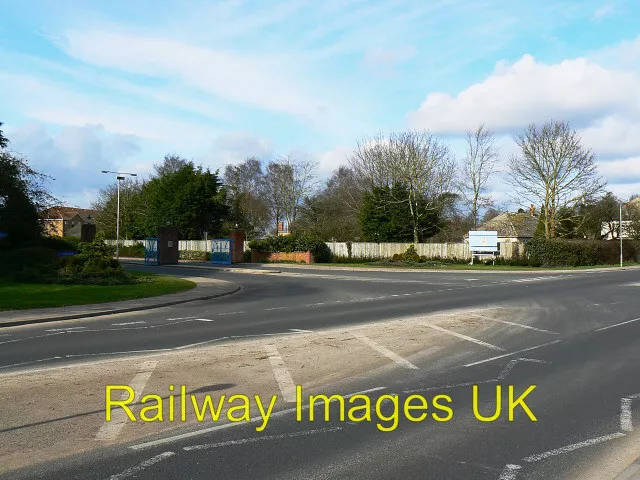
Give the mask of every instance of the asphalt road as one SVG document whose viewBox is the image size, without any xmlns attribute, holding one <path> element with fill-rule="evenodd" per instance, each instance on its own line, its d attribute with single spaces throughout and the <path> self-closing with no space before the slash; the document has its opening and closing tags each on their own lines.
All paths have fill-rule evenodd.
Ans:
<svg viewBox="0 0 640 480">
<path fill-rule="evenodd" d="M 456 362 L 441 370 L 418 364 L 416 370 L 395 369 L 337 384 L 335 394 L 367 391 L 373 400 L 384 394 L 398 394 L 401 402 L 411 393 L 451 395 L 454 417 L 448 422 L 400 420 L 397 430 L 381 433 L 373 422 L 296 422 L 293 413 L 272 418 L 268 432 L 256 433 L 254 425 L 240 425 L 183 439 L 162 439 L 156 445 L 105 448 L 97 452 L 12 473 L 12 478 L 194 478 L 291 478 L 504 479 L 580 478 L 580 470 L 591 468 L 602 458 L 638 439 L 632 425 L 640 425 L 640 389 L 640 320 L 640 275 L 640 270 L 573 272 L 569 274 L 471 273 L 304 271 L 290 269 L 281 275 L 258 276 L 202 271 L 199 275 L 213 275 L 242 285 L 242 292 L 228 297 L 132 314 L 116 321 L 109 317 L 4 329 L 0 338 L 0 368 L 8 371 L 111 354 L 173 348 L 208 341 L 224 341 L 300 329 L 311 330 L 462 308 L 503 305 L 537 312 L 530 324 L 540 331 L 504 328 L 484 332 L 477 340 L 497 346 L 501 351 L 489 351 L 467 342 L 445 352 Z M 532 423 L 522 409 L 516 409 L 514 421 L 507 420 L 507 397 L 503 391 L 504 413 L 494 422 L 479 422 L 473 415 L 471 383 L 480 384 L 479 411 L 488 416 L 495 407 L 495 385 L 513 385 L 518 395 L 531 385 L 537 386 L 526 399 L 539 421 Z M 382 410 L 391 413 L 393 404 L 386 401 Z M 166 273 L 181 274 L 180 270 L 170 269 Z"/>
</svg>

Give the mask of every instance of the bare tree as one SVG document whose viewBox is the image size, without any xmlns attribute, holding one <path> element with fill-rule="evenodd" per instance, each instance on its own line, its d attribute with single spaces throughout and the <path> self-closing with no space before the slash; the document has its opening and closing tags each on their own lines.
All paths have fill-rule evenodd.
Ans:
<svg viewBox="0 0 640 480">
<path fill-rule="evenodd" d="M 498 150 L 495 144 L 495 135 L 482 124 L 474 131 L 467 131 L 466 136 L 467 147 L 466 154 L 461 163 L 459 191 L 470 212 L 473 222 L 473 228 L 477 230 L 479 223 L 479 211 L 488 208 L 493 204 L 492 197 L 485 195 L 487 183 L 494 172 L 498 159 Z"/>
<path fill-rule="evenodd" d="M 584 146 L 577 132 L 571 128 L 567 122 L 549 121 L 540 128 L 533 124 L 514 138 L 521 151 L 520 155 L 515 155 L 510 159 L 508 180 L 517 194 L 534 203 L 542 206 L 541 219 L 543 221 L 546 239 L 557 236 L 557 229 L 560 223 L 571 219 L 579 203 L 592 197 L 603 189 L 606 183 L 599 175 L 592 151 Z"/>
<path fill-rule="evenodd" d="M 165 155 L 162 163 L 158 164 L 154 164 L 154 168 L 156 171 L 157 176 L 161 177 L 168 174 L 174 173 L 180 170 L 186 166 L 189 162 L 184 158 L 179 155 L 174 153 L 170 153 Z"/>
<path fill-rule="evenodd" d="M 372 138 L 359 141 L 356 149 L 350 158 L 351 169 L 370 187 L 390 187 L 397 183 L 403 184 L 408 194 L 402 198 L 392 198 L 391 202 L 404 204 L 409 209 L 413 232 L 414 242 L 419 242 L 421 219 L 438 210 L 445 193 L 451 189 L 455 175 L 455 163 L 449 148 L 428 132 L 406 131 L 393 133 L 386 137 L 380 134 Z"/>
<path fill-rule="evenodd" d="M 261 161 L 253 157 L 249 157 L 237 165 L 229 165 L 225 166 L 224 182 L 228 190 L 231 207 L 231 216 L 234 223 L 245 229 L 248 238 L 259 237 L 268 227 L 269 221 L 267 207 L 263 192 L 264 182 Z"/>
</svg>

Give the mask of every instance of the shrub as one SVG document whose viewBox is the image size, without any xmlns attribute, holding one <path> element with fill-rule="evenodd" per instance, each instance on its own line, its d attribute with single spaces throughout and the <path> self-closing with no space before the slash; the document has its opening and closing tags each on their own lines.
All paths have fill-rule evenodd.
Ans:
<svg viewBox="0 0 640 480">
<path fill-rule="evenodd" d="M 295 234 L 285 236 L 273 236 L 262 239 L 249 242 L 249 246 L 252 250 L 271 253 L 278 252 L 289 253 L 299 251 L 303 252 L 310 251 L 315 262 L 324 263 L 330 262 L 332 257 L 331 251 L 325 242 L 311 237 Z"/>
<path fill-rule="evenodd" d="M 30 247 L 26 248 L 14 249 L 0 251 L 0 275 L 18 281 L 36 281 L 40 280 L 49 283 L 55 281 L 60 264 L 57 257 L 57 252 L 51 249 L 40 247 Z"/>
<path fill-rule="evenodd" d="M 619 260 L 619 242 L 615 241 L 595 240 L 571 240 L 558 238 L 548 239 L 541 237 L 535 237 L 526 244 L 526 253 L 529 265 L 534 266 L 588 266 L 600 264 L 616 264 Z M 632 241 L 623 241 L 623 261 L 636 261 L 637 250 Z"/>
<path fill-rule="evenodd" d="M 49 249 L 57 251 L 77 251 L 78 247 L 79 241 L 76 237 L 59 237 L 53 236 L 51 237 L 43 237 L 40 244 L 43 248 Z"/>
<path fill-rule="evenodd" d="M 210 252 L 194 250 L 179 250 L 179 259 L 184 260 L 199 260 L 203 261 L 210 260 Z"/>
</svg>

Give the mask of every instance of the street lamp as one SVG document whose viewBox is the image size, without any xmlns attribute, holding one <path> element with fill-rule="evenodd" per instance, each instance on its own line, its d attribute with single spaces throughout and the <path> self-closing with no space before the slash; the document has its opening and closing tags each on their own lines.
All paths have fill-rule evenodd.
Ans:
<svg viewBox="0 0 640 480">
<path fill-rule="evenodd" d="M 128 175 L 134 177 L 138 176 L 136 173 L 120 172 L 102 170 L 102 173 L 109 174 L 117 174 L 117 204 L 116 227 L 116 259 L 119 259 L 119 216 L 120 194 L 120 182 L 125 179 L 124 175 Z"/>
</svg>

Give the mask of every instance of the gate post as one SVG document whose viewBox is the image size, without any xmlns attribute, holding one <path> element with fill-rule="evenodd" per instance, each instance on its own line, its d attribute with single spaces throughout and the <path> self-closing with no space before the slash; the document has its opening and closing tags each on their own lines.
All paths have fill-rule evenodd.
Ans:
<svg viewBox="0 0 640 480">
<path fill-rule="evenodd" d="M 235 230 L 231 234 L 232 242 L 232 263 L 243 263 L 244 259 L 244 244 L 246 236 L 244 230 L 239 229 Z"/>
<path fill-rule="evenodd" d="M 178 230 L 174 227 L 160 227 L 158 230 L 158 265 L 169 264 L 178 264 L 179 254 L 178 248 L 179 246 L 179 235 Z"/>
</svg>

